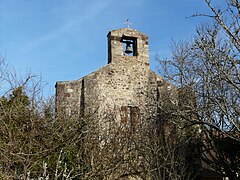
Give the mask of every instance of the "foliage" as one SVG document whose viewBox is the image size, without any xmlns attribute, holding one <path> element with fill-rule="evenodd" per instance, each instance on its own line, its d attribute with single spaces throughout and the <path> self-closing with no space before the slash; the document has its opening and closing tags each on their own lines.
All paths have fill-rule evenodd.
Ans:
<svg viewBox="0 0 240 180">
<path fill-rule="evenodd" d="M 81 157 L 83 152 L 81 148 L 82 146 L 81 142 L 85 124 L 83 120 L 75 117 L 60 117 L 55 115 L 54 110 L 54 100 L 43 100 L 38 97 L 40 89 L 41 82 L 35 81 L 32 75 L 28 75 L 22 82 L 14 78 L 18 78 L 15 73 L 8 69 L 3 60 L 0 63 L 1 80 L 3 87 L 10 87 L 0 99 L 0 174 L 3 179 L 21 179 L 43 177 L 53 179 L 53 178 L 58 179 L 63 177 L 68 178 L 76 176 L 80 174 L 84 171 L 86 166 Z M 12 80 L 16 81 L 14 86 L 12 82 Z M 41 174 L 43 170 L 45 173 Z"/>
<path fill-rule="evenodd" d="M 35 177 L 39 175 L 41 171 L 43 162 L 47 164 L 48 170 L 48 177 L 52 178 L 56 176 L 56 171 L 76 175 L 76 172 L 80 173 L 84 171 L 85 165 L 81 158 L 82 154 L 81 143 L 82 137 L 84 130 L 84 123 L 78 119 L 70 117 L 66 119 L 54 116 L 49 114 L 49 108 L 45 107 L 43 111 L 47 114 L 43 114 L 37 109 L 33 108 L 30 104 L 29 97 L 24 92 L 23 87 L 18 88 L 13 90 L 11 94 L 7 97 L 3 96 L 0 100 L 1 114 L 0 142 L 1 158 L 0 162 L 1 172 L 6 177 L 11 178 L 21 178 L 29 176 L 30 171 L 32 176 Z M 60 172 L 57 177 L 64 176 Z M 61 158 L 59 160 L 59 153 Z"/>
</svg>

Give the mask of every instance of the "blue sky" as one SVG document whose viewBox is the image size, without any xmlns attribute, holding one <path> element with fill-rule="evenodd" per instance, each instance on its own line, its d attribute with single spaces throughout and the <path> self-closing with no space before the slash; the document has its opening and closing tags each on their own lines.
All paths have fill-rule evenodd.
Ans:
<svg viewBox="0 0 240 180">
<path fill-rule="evenodd" d="M 76 80 L 107 64 L 107 41 L 106 34 L 111 30 L 126 27 L 125 22 L 128 17 L 132 23 L 131 27 L 149 35 L 150 57 L 151 66 L 154 71 L 156 64 L 154 57 L 157 53 L 161 57 L 170 57 L 170 44 L 172 40 L 191 40 L 195 32 L 196 25 L 202 23 L 207 19 L 201 18 L 185 18 L 197 12 L 210 12 L 203 0 L 86 0 L 0 0 L 0 55 L 6 58 L 7 62 L 16 68 L 16 70 L 22 73 L 31 70 L 32 73 L 42 76 L 43 81 L 47 82 L 44 91 L 45 96 L 55 94 L 54 86 L 56 81 Z"/>
</svg>

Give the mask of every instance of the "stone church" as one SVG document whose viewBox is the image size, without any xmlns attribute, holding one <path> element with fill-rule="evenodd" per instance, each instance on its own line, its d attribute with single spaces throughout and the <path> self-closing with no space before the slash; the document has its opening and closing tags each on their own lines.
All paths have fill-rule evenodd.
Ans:
<svg viewBox="0 0 240 180">
<path fill-rule="evenodd" d="M 108 42 L 108 60 L 107 65 L 77 80 L 67 81 L 60 81 L 56 83 L 56 109 L 57 113 L 63 113 L 66 115 L 82 117 L 92 115 L 96 117 L 99 121 L 114 114 L 114 119 L 121 123 L 123 122 L 128 124 L 133 127 L 141 120 L 146 121 L 149 119 L 159 119 L 159 102 L 171 98 L 173 102 L 176 99 L 177 91 L 175 87 L 164 79 L 159 75 L 150 69 L 149 60 L 149 46 L 148 37 L 146 34 L 130 28 L 124 28 L 110 31 L 107 36 Z M 106 124 L 102 124 L 102 131 L 105 131 Z M 171 132 L 171 128 L 167 127 L 167 131 Z"/>
<path fill-rule="evenodd" d="M 72 116 L 85 117 L 94 116 L 97 121 L 98 126 L 93 129 L 99 128 L 98 136 L 105 137 L 115 136 L 112 143 L 116 145 L 115 149 L 122 149 L 120 153 L 111 157 L 105 157 L 105 159 L 113 159 L 108 163 L 112 164 L 115 159 L 126 159 L 125 155 L 120 156 L 123 151 L 129 152 L 129 144 L 125 147 L 118 147 L 130 141 L 130 135 L 122 136 L 118 139 L 116 130 L 111 136 L 109 133 L 110 129 L 109 124 L 115 127 L 123 124 L 131 130 L 137 131 L 135 127 L 139 125 L 141 120 L 146 122 L 147 119 L 154 119 L 157 115 L 157 102 L 163 92 L 167 91 L 171 92 L 173 88 L 171 84 L 167 82 L 160 76 L 150 69 L 149 60 L 149 49 L 148 36 L 136 30 L 129 28 L 122 28 L 124 29 L 113 30 L 109 32 L 107 36 L 108 40 L 108 60 L 107 65 L 95 71 L 88 75 L 77 80 L 69 81 L 61 81 L 56 83 L 56 109 L 58 114 L 61 113 Z M 117 169 L 106 178 L 111 179 L 119 178 L 128 174 L 136 173 L 140 168 L 141 160 L 135 158 L 137 151 L 133 152 L 133 146 L 131 150 L 132 155 L 135 159 L 131 166 L 129 162 L 119 164 Z M 102 148 L 98 151 L 103 151 L 103 145 L 112 140 L 106 139 L 99 143 Z M 116 152 L 109 152 L 111 145 L 105 149 L 108 153 L 104 152 L 104 157 L 108 154 L 113 154 Z M 110 117 L 113 117 L 110 123 L 105 120 Z M 129 161 L 133 158 L 128 157 Z M 98 154 L 97 157 L 92 159 L 98 159 Z M 103 161 L 102 164 L 107 162 Z"/>
<path fill-rule="evenodd" d="M 157 106 L 157 101 L 162 91 L 171 91 L 173 87 L 160 76 L 151 70 L 149 64 L 149 51 L 148 36 L 136 30 L 129 28 L 122 28 L 124 29 L 113 30 L 109 32 L 107 36 L 108 40 L 108 64 L 105 66 L 88 75 L 77 80 L 71 81 L 61 81 L 56 83 L 56 93 L 57 111 L 63 110 L 68 114 L 82 115 L 95 112 L 100 116 L 113 110 L 116 112 L 120 112 L 118 118 L 124 119 L 129 118 L 133 120 L 137 114 L 144 118 L 149 112 L 152 116 L 156 116 Z M 121 111 L 123 114 L 120 118 Z"/>
</svg>

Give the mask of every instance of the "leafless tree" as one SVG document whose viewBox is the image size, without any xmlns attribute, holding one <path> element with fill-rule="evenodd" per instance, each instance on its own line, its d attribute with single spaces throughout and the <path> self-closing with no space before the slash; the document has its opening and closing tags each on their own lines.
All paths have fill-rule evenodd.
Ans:
<svg viewBox="0 0 240 180">
<path fill-rule="evenodd" d="M 193 16 L 205 16 L 213 19 L 212 23 L 207 25 L 203 25 L 197 28 L 197 34 L 192 42 L 181 42 L 179 43 L 173 42 L 172 47 L 172 60 L 160 60 L 161 68 L 159 69 L 162 74 L 179 88 L 179 107 L 172 112 L 170 112 L 184 122 L 181 127 L 189 127 L 197 124 L 202 134 L 203 149 L 203 160 L 209 165 L 227 176 L 231 179 L 237 179 L 240 171 L 239 162 L 239 154 L 238 150 L 240 141 L 240 111 L 239 107 L 240 101 L 240 74 L 239 70 L 240 66 L 240 52 L 239 45 L 240 39 L 239 32 L 240 2 L 237 0 L 226 0 L 226 7 L 218 7 L 209 0 L 204 0 L 213 14 L 209 15 L 205 14 L 197 14 Z M 227 144 L 232 146 L 232 149 L 229 151 Z"/>
</svg>

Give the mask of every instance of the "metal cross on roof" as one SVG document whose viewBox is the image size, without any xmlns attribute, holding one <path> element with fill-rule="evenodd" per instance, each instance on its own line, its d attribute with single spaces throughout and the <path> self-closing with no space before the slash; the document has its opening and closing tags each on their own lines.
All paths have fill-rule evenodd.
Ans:
<svg viewBox="0 0 240 180">
<path fill-rule="evenodd" d="M 130 28 L 131 23 L 132 24 L 129 20 L 128 18 L 125 23 L 127 26 L 127 28 Z"/>
</svg>

